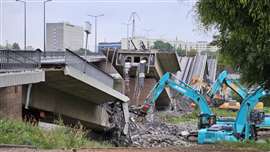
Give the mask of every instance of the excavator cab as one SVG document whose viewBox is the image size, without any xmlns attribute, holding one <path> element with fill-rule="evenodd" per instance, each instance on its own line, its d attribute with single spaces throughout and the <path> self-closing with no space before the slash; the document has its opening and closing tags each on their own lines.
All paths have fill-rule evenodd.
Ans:
<svg viewBox="0 0 270 152">
<path fill-rule="evenodd" d="M 264 120 L 265 116 L 265 113 L 262 111 L 256 111 L 258 110 L 251 112 L 250 115 L 249 119 L 250 123 L 250 124 L 255 125 L 261 124 Z"/>
<path fill-rule="evenodd" d="M 199 119 L 198 128 L 200 129 L 204 128 L 208 128 L 213 125 L 216 124 L 216 117 L 215 115 L 201 114 L 199 115 Z"/>
</svg>

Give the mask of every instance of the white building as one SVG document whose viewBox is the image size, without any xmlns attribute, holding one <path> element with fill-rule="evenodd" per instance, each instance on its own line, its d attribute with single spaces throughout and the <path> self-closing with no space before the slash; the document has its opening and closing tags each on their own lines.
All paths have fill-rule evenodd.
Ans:
<svg viewBox="0 0 270 152">
<path fill-rule="evenodd" d="M 161 41 L 170 43 L 174 48 L 180 48 L 185 49 L 188 51 L 194 49 L 200 52 L 203 51 L 210 51 L 214 52 L 217 51 L 218 48 L 215 46 L 209 46 L 209 42 L 205 41 L 190 42 L 186 41 L 176 40 L 156 39 L 150 39 L 143 37 L 137 37 L 133 39 L 133 42 L 137 49 L 140 49 L 141 43 L 142 42 L 143 42 L 146 48 L 151 48 L 154 46 L 154 42 L 159 40 Z M 127 38 L 122 38 L 121 41 L 121 48 L 125 50 L 126 49 L 134 49 L 134 46 L 130 43 L 132 42 L 127 41 Z"/>
<path fill-rule="evenodd" d="M 62 51 L 66 49 L 67 48 L 71 50 L 77 50 L 84 47 L 83 46 L 84 32 L 83 27 L 72 25 L 68 23 L 63 22 L 61 23 L 47 23 L 46 26 L 46 51 Z"/>
</svg>

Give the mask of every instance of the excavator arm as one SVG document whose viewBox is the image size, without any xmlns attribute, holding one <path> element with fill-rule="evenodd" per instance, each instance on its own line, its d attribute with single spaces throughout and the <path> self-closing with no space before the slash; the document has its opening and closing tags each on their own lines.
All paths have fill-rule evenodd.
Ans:
<svg viewBox="0 0 270 152">
<path fill-rule="evenodd" d="M 260 86 L 244 100 L 243 101 L 240 108 L 239 112 L 238 112 L 234 126 L 234 130 L 236 137 L 243 137 L 246 139 L 250 138 L 251 135 L 252 137 L 252 125 L 257 125 L 264 121 L 264 114 L 263 112 L 259 112 L 259 113 L 254 112 L 254 109 L 256 105 L 263 97 L 270 96 L 270 92 L 267 90 L 266 90 L 261 86 Z"/>
<path fill-rule="evenodd" d="M 248 95 L 247 90 L 247 89 L 240 84 L 235 80 L 229 79 L 228 76 L 228 72 L 226 71 L 222 71 L 224 72 L 220 73 L 214 84 L 212 86 L 208 93 L 208 96 L 212 98 L 213 98 L 222 87 L 223 83 L 224 84 L 231 89 L 236 93 L 243 99 Z"/>
<path fill-rule="evenodd" d="M 260 124 L 263 122 L 267 124 L 268 123 L 270 124 L 270 119 L 265 119 L 264 113 L 259 111 L 254 111 L 254 109 L 256 105 L 261 99 L 262 98 L 266 96 L 270 96 L 270 92 L 266 90 L 263 87 L 259 86 L 254 92 L 248 94 L 248 96 L 243 100 L 235 121 L 234 120 L 232 124 L 218 124 L 218 123 L 208 128 L 204 128 L 199 130 L 198 135 L 198 142 L 199 144 L 210 143 L 222 142 L 226 141 L 231 142 L 241 141 L 250 139 L 254 139 L 253 140 L 257 138 L 257 131 L 256 129 L 258 124 Z M 269 122 L 265 122 L 265 121 L 269 121 Z"/>
<path fill-rule="evenodd" d="M 193 101 L 196 105 L 197 104 L 200 109 L 201 113 L 200 114 L 199 128 L 206 128 L 210 126 L 215 123 L 216 119 L 215 115 L 212 112 L 208 105 L 206 100 L 204 96 L 203 96 L 196 90 L 192 88 L 192 87 L 185 83 L 172 77 L 173 75 L 169 73 L 166 73 L 154 87 L 146 99 L 142 108 L 141 112 L 146 115 L 150 108 L 154 106 L 156 101 L 165 88 L 166 87 L 168 87 L 174 90 Z"/>
</svg>

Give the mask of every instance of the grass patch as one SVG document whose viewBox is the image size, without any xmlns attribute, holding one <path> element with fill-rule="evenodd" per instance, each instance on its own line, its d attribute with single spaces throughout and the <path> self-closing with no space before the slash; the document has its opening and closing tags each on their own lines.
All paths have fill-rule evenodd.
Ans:
<svg viewBox="0 0 270 152">
<path fill-rule="evenodd" d="M 264 143 L 260 143 L 253 141 L 237 142 L 224 142 L 217 144 L 227 148 L 236 149 L 249 149 L 247 148 L 253 149 L 265 151 L 269 151 L 270 147 L 270 139 L 266 139 Z"/>
<path fill-rule="evenodd" d="M 64 126 L 58 127 L 49 131 L 46 131 L 38 127 L 32 125 L 28 123 L 19 122 L 8 120 L 0 120 L 0 144 L 9 144 L 26 145 L 30 145 L 38 148 L 45 149 L 56 149 L 63 148 L 67 149 L 76 148 L 98 148 L 111 147 L 113 146 L 107 143 L 102 143 L 87 139 L 86 135 L 86 131 L 79 125 L 75 128 L 71 128 Z"/>
<path fill-rule="evenodd" d="M 270 107 L 264 107 L 264 111 L 266 114 L 270 114 Z"/>
<path fill-rule="evenodd" d="M 162 120 L 168 123 L 175 124 L 179 124 L 185 122 L 196 121 L 197 119 L 197 114 L 194 110 L 193 112 L 185 114 L 180 116 L 168 115 L 162 115 L 160 116 Z"/>
<path fill-rule="evenodd" d="M 164 114 L 160 115 L 160 118 L 166 122 L 169 123 L 174 124 L 178 124 L 186 122 L 195 121 L 199 120 L 198 119 L 198 116 L 200 112 L 200 110 L 199 109 L 195 109 L 193 112 L 184 114 L 180 116 L 176 116 L 169 114 Z M 212 112 L 218 117 L 222 116 L 225 117 L 236 117 L 237 113 L 237 112 L 229 110 L 227 110 L 216 108 L 211 108 Z"/>
<path fill-rule="evenodd" d="M 222 117 L 220 116 L 225 117 L 236 117 L 238 111 L 227 110 L 225 109 L 213 108 L 211 109 L 214 114 L 218 117 Z"/>
</svg>

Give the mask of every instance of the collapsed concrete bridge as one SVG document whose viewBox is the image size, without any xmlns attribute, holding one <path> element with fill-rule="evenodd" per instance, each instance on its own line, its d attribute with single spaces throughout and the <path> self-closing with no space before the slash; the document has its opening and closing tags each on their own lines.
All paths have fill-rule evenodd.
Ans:
<svg viewBox="0 0 270 152">
<path fill-rule="evenodd" d="M 29 81 L 14 83 L 8 85 L 3 83 L 0 90 L 10 89 L 10 87 L 20 87 L 21 89 L 17 96 L 12 99 L 16 102 L 17 107 L 25 106 L 25 111 L 32 114 L 42 120 L 52 122 L 60 115 L 64 121 L 68 122 L 71 124 L 77 123 L 79 121 L 86 126 L 93 129 L 103 129 L 110 128 L 109 116 L 104 105 L 105 103 L 112 102 L 120 102 L 125 112 L 125 120 L 128 121 L 128 110 L 127 104 L 129 98 L 114 89 L 114 82 L 113 77 L 103 71 L 90 62 L 97 62 L 104 59 L 101 56 L 89 55 L 86 57 L 89 61 L 85 59 L 71 51 L 67 50 L 66 52 L 54 52 L 43 54 L 39 53 L 39 66 L 35 67 L 35 70 L 41 71 L 42 79 L 34 81 Z M 8 68 L 4 69 L 0 69 L 3 71 L 0 75 L 0 82 L 5 82 L 6 78 L 4 75 L 8 75 L 12 77 L 16 74 L 9 72 Z M 14 96 L 14 92 L 6 91 L 2 91 L 0 95 L 9 96 Z M 9 104 L 10 100 L 9 98 L 1 98 L 0 103 Z M 28 80 L 28 75 L 21 78 Z M 9 63 L 3 63 L 1 59 L 1 65 L 8 64 Z M 22 67 L 19 71 L 26 71 Z M 6 107 L 7 112 L 10 106 Z M 4 109 L 0 108 L 0 112 Z"/>
<path fill-rule="evenodd" d="M 130 98 L 130 104 L 135 105 L 141 105 L 151 90 L 158 80 L 162 77 L 165 72 L 175 73 L 181 69 L 178 62 L 178 55 L 174 52 L 164 52 L 156 50 L 113 50 L 107 49 L 109 50 L 104 50 L 104 54 L 106 54 L 107 59 L 111 62 L 116 69 L 121 75 L 124 80 L 125 78 L 125 91 L 126 95 Z M 136 94 L 134 95 L 137 85 L 137 70 L 138 66 L 142 60 L 146 60 L 146 66 L 144 83 L 144 87 L 139 91 L 142 92 L 138 95 Z M 169 88 L 166 88 L 166 92 L 165 90 L 158 99 L 156 103 L 157 108 L 165 108 L 169 107 L 172 100 L 170 90 Z M 130 66 L 127 73 L 125 73 L 125 63 L 129 63 Z"/>
</svg>

